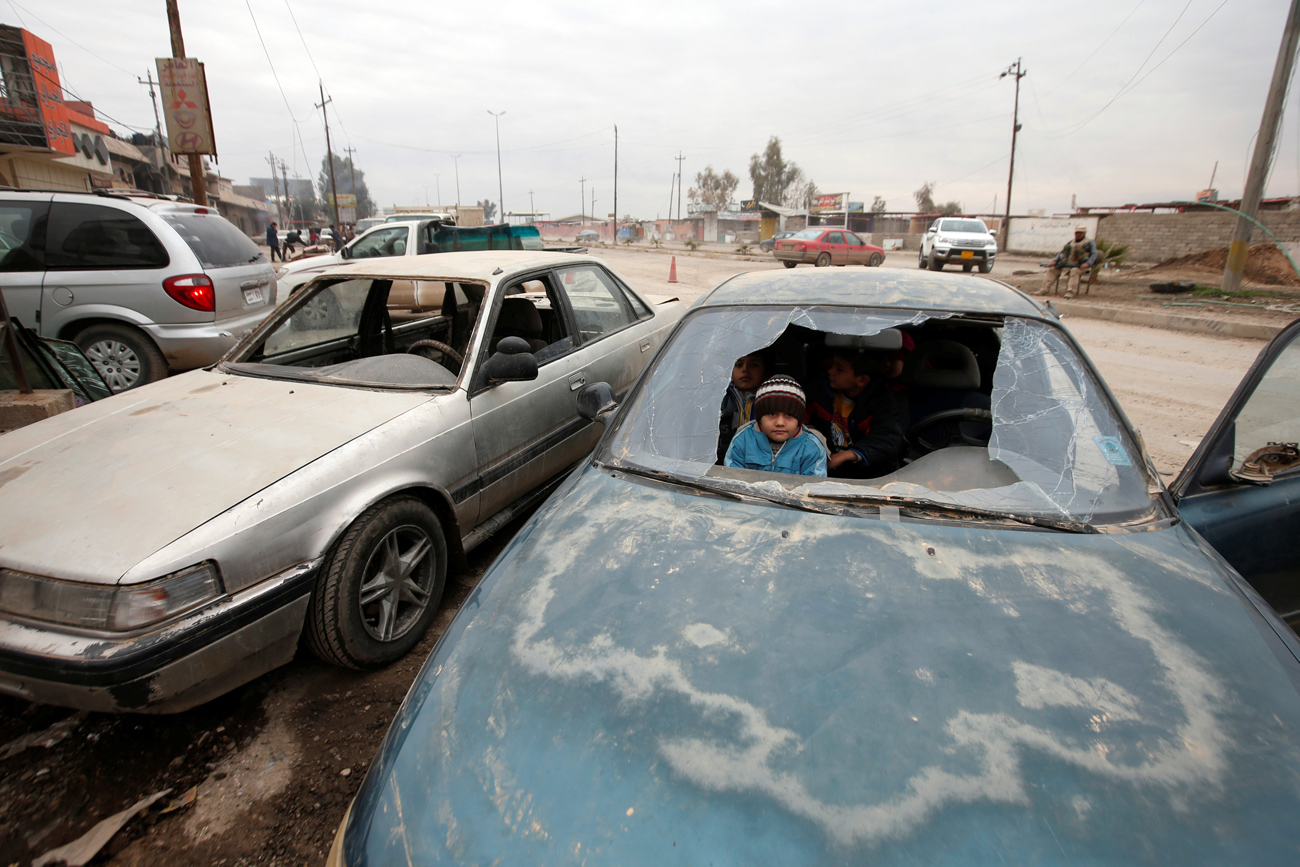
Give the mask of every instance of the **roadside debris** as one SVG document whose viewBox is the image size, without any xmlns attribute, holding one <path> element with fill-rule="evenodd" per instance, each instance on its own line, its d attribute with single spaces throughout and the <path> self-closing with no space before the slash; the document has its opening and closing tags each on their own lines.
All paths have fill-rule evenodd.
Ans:
<svg viewBox="0 0 1300 867">
<path fill-rule="evenodd" d="M 33 861 L 33 867 L 42 867 L 62 861 L 70 867 L 80 867 L 93 859 L 104 846 L 133 818 L 143 812 L 154 803 L 171 792 L 171 789 L 166 789 L 146 797 L 127 809 L 111 816 L 98 823 L 85 834 L 73 842 L 49 851 Z"/>
<path fill-rule="evenodd" d="M 34 746 L 49 748 L 61 742 L 83 722 L 87 713 L 83 711 L 73 714 L 55 723 L 43 731 L 25 734 L 0 747 L 0 760 L 8 759 Z"/>
</svg>

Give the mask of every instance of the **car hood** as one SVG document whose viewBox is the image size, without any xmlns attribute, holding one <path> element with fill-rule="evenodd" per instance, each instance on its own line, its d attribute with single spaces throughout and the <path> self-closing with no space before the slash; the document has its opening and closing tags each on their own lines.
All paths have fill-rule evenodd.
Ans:
<svg viewBox="0 0 1300 867">
<path fill-rule="evenodd" d="M 295 260 L 283 265 L 277 275 L 282 279 L 288 276 L 305 272 L 323 270 L 329 267 L 340 264 L 344 261 L 339 253 L 317 255 Z"/>
<path fill-rule="evenodd" d="M 345 863 L 567 863 L 585 858 L 611 864 L 716 863 L 1290 863 L 1297 855 L 1300 705 L 1295 658 L 1196 535 L 1183 527 L 1127 534 L 1085 535 L 998 526 L 837 517 L 703 496 L 589 467 L 567 482 L 503 553 L 448 630 L 399 713 L 351 811 Z"/>
<path fill-rule="evenodd" d="M 197 370 L 112 397 L 0 436 L 0 565 L 47 576 L 113 584 L 136 563 L 258 491 L 347 442 L 430 399 L 426 394 L 392 393 L 225 375 Z"/>
</svg>

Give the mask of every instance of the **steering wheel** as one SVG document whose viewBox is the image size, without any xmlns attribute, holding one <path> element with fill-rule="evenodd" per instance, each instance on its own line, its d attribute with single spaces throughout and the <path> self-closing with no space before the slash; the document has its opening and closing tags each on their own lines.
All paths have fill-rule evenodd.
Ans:
<svg viewBox="0 0 1300 867">
<path fill-rule="evenodd" d="M 429 339 L 421 339 L 411 344 L 406 351 L 409 354 L 416 354 L 438 363 L 443 363 L 443 359 L 450 359 L 455 363 L 457 371 L 463 362 L 463 356 L 452 347 L 440 341 Z M 443 366 L 452 369 L 451 365 L 443 364 Z"/>
<path fill-rule="evenodd" d="M 910 426 L 905 435 L 908 446 L 923 455 L 954 444 L 962 444 L 974 446 L 987 446 L 987 439 L 981 440 L 962 431 L 961 423 L 971 422 L 987 426 L 991 435 L 993 424 L 992 413 L 988 410 L 976 408 L 955 408 L 932 413 L 924 417 Z M 947 438 L 940 441 L 925 438 L 921 435 L 930 428 L 940 426 Z"/>
</svg>

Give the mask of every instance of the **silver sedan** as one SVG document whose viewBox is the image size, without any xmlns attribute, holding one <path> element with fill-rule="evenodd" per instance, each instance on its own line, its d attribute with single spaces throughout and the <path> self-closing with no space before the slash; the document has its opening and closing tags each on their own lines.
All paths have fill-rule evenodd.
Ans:
<svg viewBox="0 0 1300 867">
<path fill-rule="evenodd" d="M 576 393 L 586 382 L 607 381 L 626 389 L 685 310 L 678 300 L 642 295 L 594 258 L 507 251 L 408 257 L 341 266 L 306 285 L 239 343 L 221 363 L 104 400 L 0 437 L 0 693 L 97 711 L 174 712 L 202 703 L 290 660 L 301 638 L 324 660 L 354 668 L 379 667 L 407 653 L 425 631 L 440 601 L 449 565 L 553 487 L 594 445 L 600 431 L 576 412 Z"/>
</svg>

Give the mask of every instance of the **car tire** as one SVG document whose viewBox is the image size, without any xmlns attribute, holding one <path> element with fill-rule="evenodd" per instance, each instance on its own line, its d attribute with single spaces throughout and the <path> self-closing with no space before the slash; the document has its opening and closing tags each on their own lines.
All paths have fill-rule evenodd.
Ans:
<svg viewBox="0 0 1300 867">
<path fill-rule="evenodd" d="M 883 262 L 883 255 L 876 253 L 872 253 L 867 263 L 867 267 L 880 267 Z"/>
<path fill-rule="evenodd" d="M 927 262 L 929 270 L 934 271 L 942 271 L 944 266 L 943 262 L 939 260 L 933 250 L 932 250 L 928 258 L 928 262 Z"/>
<path fill-rule="evenodd" d="M 782 263 L 786 268 L 794 268 L 798 263 L 788 260 L 783 260 Z"/>
<path fill-rule="evenodd" d="M 73 340 L 91 362 L 113 392 L 118 393 L 164 378 L 168 373 L 168 367 L 162 353 L 148 336 L 132 326 L 113 323 L 94 325 L 82 330 Z"/>
<path fill-rule="evenodd" d="M 322 660 L 345 668 L 362 669 L 382 667 L 402 657 L 419 642 L 433 619 L 444 592 L 447 566 L 447 547 L 439 520 L 423 502 L 411 496 L 397 496 L 373 505 L 353 522 L 325 559 L 310 601 L 306 628 L 308 647 Z"/>
<path fill-rule="evenodd" d="M 991 272 L 993 268 L 993 261 L 984 261 L 979 263 L 979 272 L 986 274 Z"/>
<path fill-rule="evenodd" d="M 331 291 L 327 290 L 317 294 L 302 307 L 297 310 L 290 319 L 294 330 L 308 331 L 327 330 L 342 327 L 344 320 L 344 315 L 338 300 Z"/>
<path fill-rule="evenodd" d="M 923 269 L 927 269 L 927 262 L 926 255 L 922 247 L 918 255 L 918 268 Z"/>
<path fill-rule="evenodd" d="M 831 257 L 829 253 L 823 252 L 817 258 L 815 262 L 815 267 L 828 267 L 831 263 Z"/>
<path fill-rule="evenodd" d="M 973 262 L 972 264 L 963 264 L 962 267 L 963 272 L 967 273 L 971 272 L 971 271 L 974 266 Z"/>
</svg>

